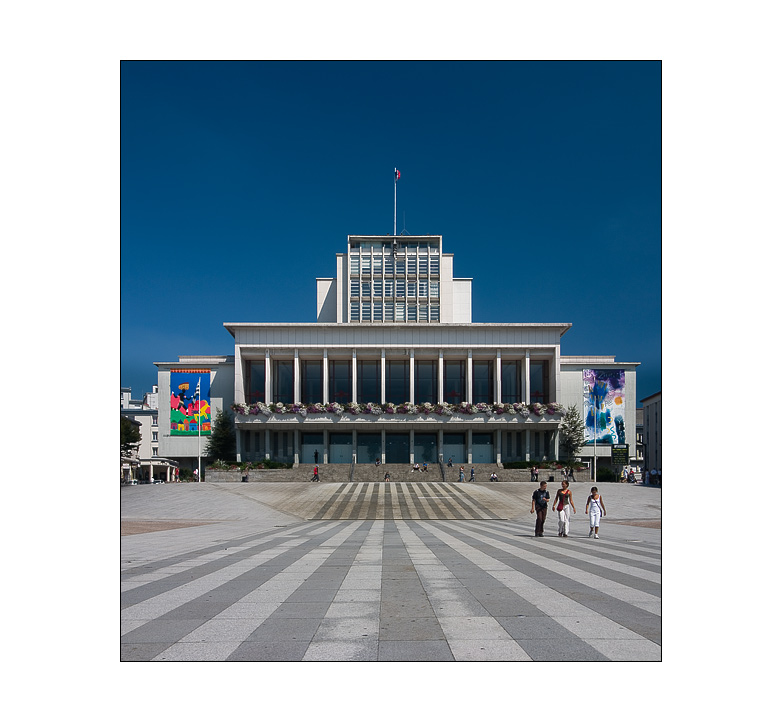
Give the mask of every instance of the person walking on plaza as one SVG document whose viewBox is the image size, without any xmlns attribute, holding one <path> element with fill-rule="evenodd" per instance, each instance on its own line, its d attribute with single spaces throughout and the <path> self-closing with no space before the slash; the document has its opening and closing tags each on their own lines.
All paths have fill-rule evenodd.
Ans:
<svg viewBox="0 0 782 722">
<path fill-rule="evenodd" d="M 470 476 L 469 482 L 475 482 L 475 472 L 474 467 L 471 467 Z"/>
<path fill-rule="evenodd" d="M 543 529 L 547 513 L 547 505 L 550 498 L 550 494 L 547 490 L 547 483 L 541 480 L 539 488 L 533 492 L 532 499 L 532 504 L 530 513 L 536 513 L 535 537 L 543 537 Z"/>
<path fill-rule="evenodd" d="M 320 482 L 319 475 L 319 468 L 317 464 L 314 467 L 313 472 L 313 476 L 310 481 L 313 482 Z"/>
<path fill-rule="evenodd" d="M 459 476 L 459 482 L 464 482 L 465 480 L 465 476 L 464 467 L 462 466 L 460 467 Z"/>
<path fill-rule="evenodd" d="M 569 489 L 569 481 L 563 479 L 561 483 L 561 489 L 557 491 L 555 499 L 556 509 L 558 513 L 558 522 L 559 536 L 567 539 L 569 530 L 571 507 L 574 514 L 577 512 L 573 502 L 572 493 Z"/>
<path fill-rule="evenodd" d="M 591 496 L 588 498 L 585 511 L 589 516 L 590 528 L 589 537 L 591 538 L 593 534 L 595 539 L 599 538 L 598 534 L 601 517 L 606 515 L 606 511 L 604 503 L 601 496 L 598 491 L 598 487 L 591 487 Z"/>
</svg>

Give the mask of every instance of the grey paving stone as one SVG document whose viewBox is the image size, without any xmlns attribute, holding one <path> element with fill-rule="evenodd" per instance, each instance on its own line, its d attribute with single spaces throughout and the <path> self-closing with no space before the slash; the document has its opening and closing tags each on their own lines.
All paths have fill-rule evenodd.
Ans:
<svg viewBox="0 0 782 722">
<path fill-rule="evenodd" d="M 398 661 L 402 662 L 421 661 L 425 662 L 446 661 L 454 661 L 454 656 L 447 642 L 443 641 L 388 641 L 380 640 L 378 647 L 378 661 Z"/>
</svg>

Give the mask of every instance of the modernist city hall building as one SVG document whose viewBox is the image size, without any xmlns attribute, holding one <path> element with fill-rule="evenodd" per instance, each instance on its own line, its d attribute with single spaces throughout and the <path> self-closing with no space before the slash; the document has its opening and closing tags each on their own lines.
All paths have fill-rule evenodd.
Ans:
<svg viewBox="0 0 782 722">
<path fill-rule="evenodd" d="M 571 323 L 472 323 L 472 279 L 454 277 L 454 255 L 443 251 L 442 236 L 381 236 L 349 236 L 346 253 L 337 253 L 336 276 L 317 279 L 317 321 L 312 323 L 224 323 L 235 342 L 234 356 L 181 356 L 177 362 L 158 362 L 160 454 L 193 469 L 199 452 L 203 455 L 213 415 L 219 409 L 233 413 L 237 436 L 237 460 L 250 462 L 271 459 L 311 465 L 316 458 L 320 464 L 446 462 L 470 464 L 559 459 L 559 426 L 568 407 L 575 404 L 584 416 L 587 442 L 581 457 L 609 463 L 612 444 L 627 443 L 630 458 L 635 457 L 636 363 L 617 363 L 612 356 L 561 356 L 560 344 Z"/>
</svg>

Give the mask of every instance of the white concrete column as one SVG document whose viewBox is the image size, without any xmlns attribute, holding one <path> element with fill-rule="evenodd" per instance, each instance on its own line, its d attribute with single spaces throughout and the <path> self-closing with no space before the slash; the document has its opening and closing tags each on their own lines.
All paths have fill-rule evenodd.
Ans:
<svg viewBox="0 0 782 722">
<path fill-rule="evenodd" d="M 525 461 L 530 461 L 530 440 L 531 432 L 528 428 L 524 431 L 525 437 Z"/>
<path fill-rule="evenodd" d="M 495 403 L 502 403 L 502 391 L 501 378 L 502 362 L 500 349 L 497 349 L 496 356 L 494 388 Z"/>
<path fill-rule="evenodd" d="M 324 348 L 323 351 L 322 371 L 323 389 L 323 402 L 324 404 L 328 403 L 328 354 L 327 349 Z"/>
<path fill-rule="evenodd" d="M 409 432 L 409 448 L 410 446 L 409 462 L 411 466 L 414 464 L 414 456 L 415 452 L 414 447 L 414 442 L 415 438 L 413 428 Z"/>
<path fill-rule="evenodd" d="M 502 460 L 501 445 L 502 438 L 501 435 L 502 432 L 499 430 L 495 430 L 495 451 L 496 463 L 500 464 Z"/>
<path fill-rule="evenodd" d="M 323 443 L 322 464 L 328 464 L 329 452 L 329 431 L 324 429 L 323 434 Z"/>
<path fill-rule="evenodd" d="M 235 403 L 246 403 L 245 387 L 244 382 L 244 359 L 243 361 L 241 346 L 236 343 L 235 348 L 234 379 L 234 395 Z"/>
<path fill-rule="evenodd" d="M 473 366 L 472 349 L 468 349 L 467 354 L 466 377 L 466 399 L 467 403 L 472 404 L 473 402 Z"/>
<path fill-rule="evenodd" d="M 560 403 L 561 384 L 560 369 L 560 346 L 556 345 L 554 351 L 553 368 L 550 373 L 550 380 L 554 387 L 552 397 L 553 402 Z M 635 438 L 634 433 L 631 438 Z"/>
<path fill-rule="evenodd" d="M 298 430 L 294 430 L 293 433 L 294 437 L 293 441 L 294 447 L 294 467 L 298 466 L 300 462 L 301 452 L 301 432 Z"/>
<path fill-rule="evenodd" d="M 265 351 L 265 379 L 264 402 L 268 404 L 271 403 L 272 398 L 271 394 L 272 384 L 272 366 L 270 354 L 268 347 Z"/>
<path fill-rule="evenodd" d="M 438 445 L 437 454 L 439 462 L 443 462 L 443 452 L 444 432 L 442 428 L 439 428 L 437 432 L 437 439 L 438 439 L 437 443 Z"/>
<path fill-rule="evenodd" d="M 242 431 L 236 425 L 235 429 L 236 445 L 236 461 L 241 463 L 243 450 L 241 441 L 242 437 Z"/>
<path fill-rule="evenodd" d="M 271 442 L 270 444 L 271 437 L 271 433 L 268 428 L 264 430 L 265 435 L 264 442 L 264 454 L 266 459 L 270 459 L 271 453 L 270 455 Z"/>
<path fill-rule="evenodd" d="M 380 403 L 385 405 L 386 395 L 386 360 L 385 347 L 381 351 L 380 369 L 381 381 L 381 388 Z"/>
<path fill-rule="evenodd" d="M 524 364 L 524 387 L 523 391 L 524 395 L 524 402 L 528 407 L 530 403 L 530 353 L 528 348 L 526 352 Z"/>
<path fill-rule="evenodd" d="M 357 354 L 356 349 L 352 349 L 352 399 L 353 403 L 357 403 Z"/>
<path fill-rule="evenodd" d="M 384 464 L 386 463 L 386 433 L 385 429 L 381 429 L 381 463 Z"/>
<path fill-rule="evenodd" d="M 466 444 L 467 442 L 467 463 L 472 465 L 472 430 L 471 428 L 467 430 Z"/>
<path fill-rule="evenodd" d="M 409 399 L 411 403 L 415 403 L 414 395 L 415 381 L 415 376 L 414 349 L 410 349 L 409 374 Z"/>
<path fill-rule="evenodd" d="M 294 387 L 293 392 L 293 397 L 294 403 L 301 403 L 301 384 L 300 361 L 298 348 L 294 349 L 293 370 L 293 383 Z"/>
<path fill-rule="evenodd" d="M 438 403 L 442 404 L 444 399 L 444 367 L 443 350 L 440 348 L 438 358 L 438 380 L 437 393 Z"/>
</svg>

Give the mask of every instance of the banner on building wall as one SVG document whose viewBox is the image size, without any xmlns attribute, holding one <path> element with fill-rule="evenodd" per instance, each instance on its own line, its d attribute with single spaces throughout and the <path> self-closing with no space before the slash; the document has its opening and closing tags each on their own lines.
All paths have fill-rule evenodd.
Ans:
<svg viewBox="0 0 782 722">
<path fill-rule="evenodd" d="M 626 442 L 625 423 L 625 371 L 619 370 L 583 369 L 583 395 L 586 443 L 594 443 L 597 436 L 597 444 L 622 444 Z"/>
<path fill-rule="evenodd" d="M 200 435 L 211 435 L 210 369 L 172 369 L 170 373 L 170 436 L 198 436 L 200 423 Z"/>
</svg>

